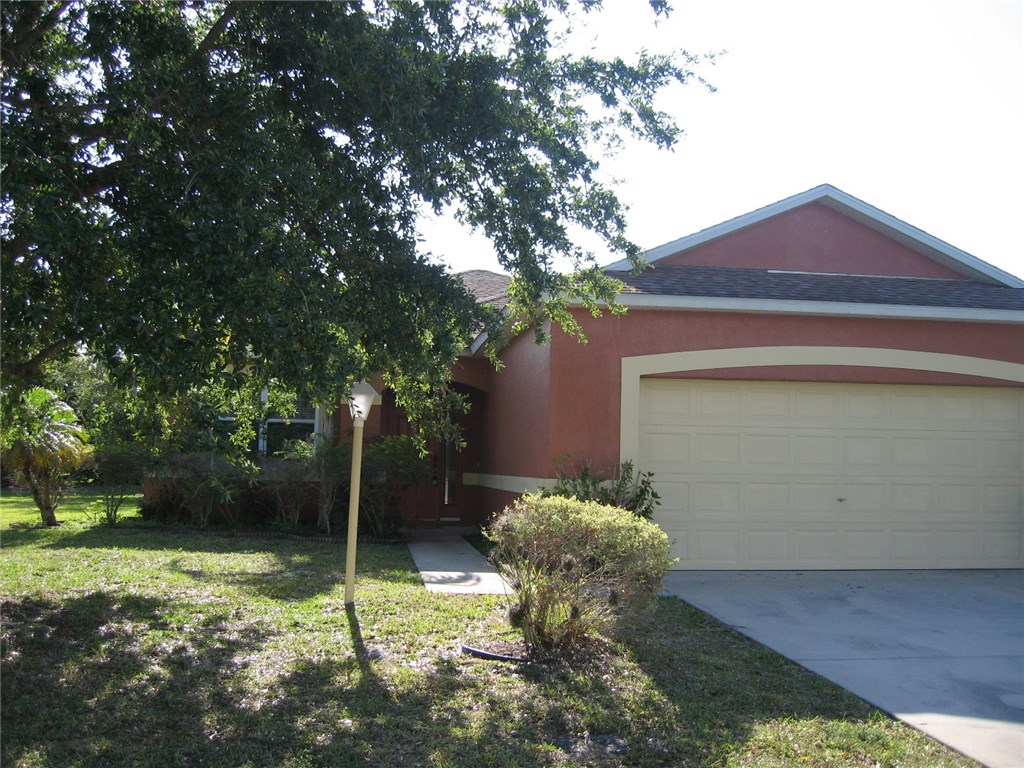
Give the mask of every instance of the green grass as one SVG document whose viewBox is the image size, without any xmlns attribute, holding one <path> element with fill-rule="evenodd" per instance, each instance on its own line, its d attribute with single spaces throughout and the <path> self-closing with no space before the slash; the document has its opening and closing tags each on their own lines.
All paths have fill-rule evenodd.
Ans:
<svg viewBox="0 0 1024 768">
<path fill-rule="evenodd" d="M 500 598 L 426 593 L 404 546 L 360 545 L 356 610 L 343 605 L 344 550 L 336 543 L 178 534 L 151 529 L 135 520 L 114 528 L 91 524 L 82 512 L 88 500 L 73 499 L 57 513 L 64 526 L 42 530 L 30 501 L 6 492 L 0 504 L 0 596 L 3 602 L 1 687 L 3 766 L 667 766 L 965 766 L 973 763 L 873 709 L 864 702 L 734 632 L 680 601 L 664 597 L 584 659 L 526 666 L 480 660 L 460 653 L 460 645 L 512 642 Z"/>
</svg>

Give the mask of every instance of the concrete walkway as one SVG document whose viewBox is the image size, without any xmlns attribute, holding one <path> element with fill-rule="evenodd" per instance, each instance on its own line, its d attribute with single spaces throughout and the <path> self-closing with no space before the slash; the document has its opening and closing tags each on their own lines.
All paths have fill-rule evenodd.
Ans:
<svg viewBox="0 0 1024 768">
<path fill-rule="evenodd" d="M 459 534 L 445 529 L 417 531 L 408 546 L 427 591 L 468 594 L 505 594 L 507 590 L 506 584 L 483 555 Z"/>
</svg>

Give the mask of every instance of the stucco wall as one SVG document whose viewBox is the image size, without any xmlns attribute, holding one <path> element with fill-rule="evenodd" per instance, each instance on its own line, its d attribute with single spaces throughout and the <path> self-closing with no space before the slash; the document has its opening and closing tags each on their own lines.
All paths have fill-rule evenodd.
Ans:
<svg viewBox="0 0 1024 768">
<path fill-rule="evenodd" d="M 819 203 L 814 203 L 780 215 L 719 239 L 660 260 L 658 264 L 705 266 L 862 274 L 912 276 L 954 279 L 965 279 L 962 275 Z"/>
<path fill-rule="evenodd" d="M 533 332 L 526 332 L 515 339 L 500 353 L 504 368 L 489 375 L 485 425 L 480 458 L 481 474 L 498 473 L 507 476 L 544 477 L 550 475 L 549 434 L 549 416 L 551 403 L 550 382 L 551 346 L 535 344 Z"/>
<path fill-rule="evenodd" d="M 624 317 L 591 318 L 585 311 L 578 314 L 590 343 L 583 345 L 557 331 L 552 342 L 551 382 L 552 404 L 548 449 L 553 457 L 567 453 L 607 466 L 619 459 L 620 389 L 621 357 L 696 350 L 767 346 L 873 347 L 952 354 L 1024 363 L 1024 329 L 1020 326 L 955 322 L 714 313 L 633 309 Z M 849 381 L 867 383 L 898 383 L 1007 386 L 1006 382 L 967 376 L 894 368 L 865 368 L 841 366 L 776 366 L 687 373 L 683 375 L 710 378 L 793 381 Z"/>
</svg>

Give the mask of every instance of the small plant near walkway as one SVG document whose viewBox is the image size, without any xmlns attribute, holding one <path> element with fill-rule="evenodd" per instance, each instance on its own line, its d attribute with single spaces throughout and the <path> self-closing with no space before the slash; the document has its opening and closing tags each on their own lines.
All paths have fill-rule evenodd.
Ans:
<svg viewBox="0 0 1024 768">
<path fill-rule="evenodd" d="M 653 472 L 637 471 L 631 461 L 624 461 L 606 471 L 595 470 L 589 460 L 575 462 L 568 457 L 556 462 L 557 481 L 548 494 L 587 501 L 593 500 L 605 505 L 626 509 L 641 517 L 651 519 L 655 509 L 660 503 L 660 496 L 654 488 Z"/>
<path fill-rule="evenodd" d="M 645 604 L 657 592 L 670 565 L 668 537 L 658 526 L 623 509 L 579 499 L 526 494 L 501 513 L 484 534 L 496 544 L 489 557 L 514 591 L 508 619 L 522 633 L 531 656 L 570 651 L 609 628 L 616 616 Z"/>
</svg>

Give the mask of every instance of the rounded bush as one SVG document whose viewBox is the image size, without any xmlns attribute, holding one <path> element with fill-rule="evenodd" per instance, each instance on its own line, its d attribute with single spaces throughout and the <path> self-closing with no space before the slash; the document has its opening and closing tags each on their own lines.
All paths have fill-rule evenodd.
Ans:
<svg viewBox="0 0 1024 768">
<path fill-rule="evenodd" d="M 485 534 L 496 545 L 489 555 L 514 592 L 509 618 L 522 628 L 525 641 L 533 654 L 572 646 L 606 627 L 618 614 L 643 604 L 656 593 L 672 561 L 669 556 L 670 543 L 666 534 L 655 524 L 627 510 L 590 501 L 553 496 L 525 495 L 498 515 Z"/>
</svg>

